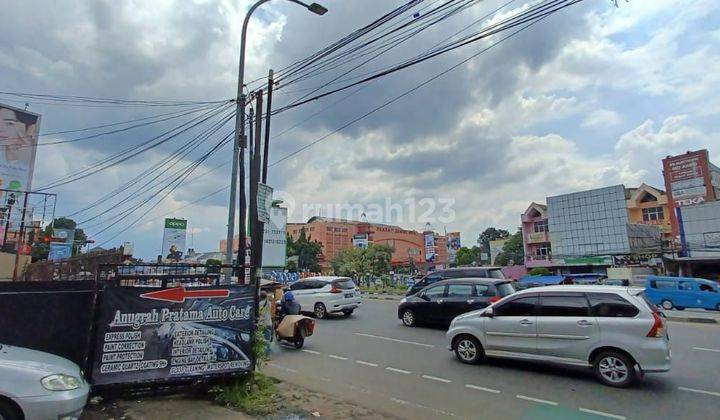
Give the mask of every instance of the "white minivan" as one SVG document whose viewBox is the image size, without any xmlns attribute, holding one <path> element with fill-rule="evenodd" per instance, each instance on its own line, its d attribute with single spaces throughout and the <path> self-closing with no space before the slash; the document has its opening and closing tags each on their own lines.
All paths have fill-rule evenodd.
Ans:
<svg viewBox="0 0 720 420">
<path fill-rule="evenodd" d="M 351 278 L 346 277 L 328 276 L 319 276 L 315 277 L 310 277 L 299 280 L 290 285 L 290 289 L 301 307 L 301 311 L 313 313 L 315 317 L 321 319 L 326 317 L 328 313 L 342 313 L 347 316 L 351 315 L 355 309 L 361 305 L 361 295 L 359 290 Z"/>
</svg>

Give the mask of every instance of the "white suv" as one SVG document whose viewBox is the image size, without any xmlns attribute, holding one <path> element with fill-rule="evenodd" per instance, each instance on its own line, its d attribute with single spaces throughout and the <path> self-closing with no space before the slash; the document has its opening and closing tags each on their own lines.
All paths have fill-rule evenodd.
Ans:
<svg viewBox="0 0 720 420">
<path fill-rule="evenodd" d="M 453 320 L 446 337 L 450 348 L 462 363 L 479 363 L 485 356 L 508 357 L 587 366 L 591 366 L 597 378 L 607 386 L 628 387 L 638 376 L 638 372 L 664 372 L 670 370 L 671 354 L 664 321 L 654 305 L 645 298 L 643 289 L 623 287 L 600 286 L 560 285 L 528 289 L 511 295 L 485 309 L 460 315 Z"/>
<path fill-rule="evenodd" d="M 328 313 L 342 313 L 347 316 L 351 315 L 355 309 L 361 305 L 361 295 L 359 290 L 351 279 L 347 277 L 325 276 L 319 276 L 317 277 L 310 277 L 299 280 L 290 285 L 290 289 L 298 303 L 300 304 L 302 312 L 312 312 L 316 318 L 322 319 L 326 317 Z"/>
</svg>

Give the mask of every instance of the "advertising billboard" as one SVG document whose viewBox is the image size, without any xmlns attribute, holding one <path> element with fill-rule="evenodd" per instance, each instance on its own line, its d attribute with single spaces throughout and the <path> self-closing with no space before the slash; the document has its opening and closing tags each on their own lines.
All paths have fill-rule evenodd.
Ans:
<svg viewBox="0 0 720 420">
<path fill-rule="evenodd" d="M 269 222 L 264 224 L 263 246 L 262 255 L 262 266 L 268 268 L 285 267 L 287 254 L 286 247 L 287 235 L 286 237 L 287 214 L 287 208 L 271 207 L 269 210 Z"/>
<path fill-rule="evenodd" d="M 455 263 L 457 251 L 461 248 L 460 232 L 450 232 L 447 236 L 447 241 L 448 263 Z"/>
<path fill-rule="evenodd" d="M 354 234 L 352 240 L 354 248 L 367 249 L 369 245 L 368 235 L 366 234 Z"/>
<path fill-rule="evenodd" d="M 128 384 L 152 381 L 164 381 L 232 374 L 251 371 L 254 364 L 251 347 L 254 325 L 256 287 L 247 285 L 227 285 L 220 287 L 178 287 L 172 288 L 107 286 L 104 290 L 97 318 L 98 328 L 95 339 L 95 350 L 91 375 L 93 385 Z"/>
<path fill-rule="evenodd" d="M 425 257 L 426 262 L 432 263 L 436 260 L 435 244 L 435 240 L 434 233 L 430 231 L 424 233 Z"/>
<path fill-rule="evenodd" d="M 185 249 L 186 241 L 187 221 L 183 219 L 179 219 L 165 218 L 162 247 L 162 255 L 165 260 L 180 260 Z"/>
<path fill-rule="evenodd" d="M 0 104 L 0 189 L 5 189 L 19 191 L 30 191 L 31 189 L 40 122 L 40 115 L 6 105 Z M 4 198 L 0 196 L 0 201 Z M 1 191 L 0 195 L 4 195 Z"/>
<path fill-rule="evenodd" d="M 58 261 L 70 258 L 72 256 L 72 252 L 73 244 L 64 242 L 50 242 L 49 249 L 48 260 L 53 261 Z"/>
<path fill-rule="evenodd" d="M 671 209 L 677 209 L 702 204 L 716 199 L 712 181 L 713 167 L 709 161 L 709 154 L 707 149 L 695 151 L 689 151 L 685 154 L 674 156 L 669 156 L 663 160 L 663 172 L 665 185 L 668 196 L 668 204 Z M 676 210 L 669 213 L 673 236 L 679 234 L 679 228 Z"/>
</svg>

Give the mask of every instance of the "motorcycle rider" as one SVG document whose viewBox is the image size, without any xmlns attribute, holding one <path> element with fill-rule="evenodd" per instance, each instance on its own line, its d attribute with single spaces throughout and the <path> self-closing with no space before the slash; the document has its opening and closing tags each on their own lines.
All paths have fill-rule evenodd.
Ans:
<svg viewBox="0 0 720 420">
<path fill-rule="evenodd" d="M 290 290 L 284 293 L 282 300 L 280 311 L 280 315 L 281 319 L 286 315 L 299 315 L 301 310 L 299 303 L 295 299 L 293 294 Z"/>
</svg>

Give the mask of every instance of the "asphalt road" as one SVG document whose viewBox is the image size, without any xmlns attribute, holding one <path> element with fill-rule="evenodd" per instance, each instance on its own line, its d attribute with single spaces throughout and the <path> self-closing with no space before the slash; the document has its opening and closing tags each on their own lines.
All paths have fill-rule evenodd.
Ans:
<svg viewBox="0 0 720 420">
<path fill-rule="evenodd" d="M 672 370 L 668 373 L 646 375 L 643 381 L 629 389 L 615 389 L 599 384 L 587 368 L 552 366 L 509 360 L 491 359 L 478 366 L 461 365 L 445 347 L 444 330 L 424 327 L 410 328 L 402 326 L 396 315 L 397 301 L 366 300 L 351 318 L 340 317 L 318 321 L 315 334 L 307 339 L 303 351 L 275 344 L 267 372 L 286 381 L 331 394 L 374 409 L 390 417 L 413 419 L 450 418 L 559 419 L 607 418 L 663 419 L 668 418 L 707 419 L 720 417 L 720 325 L 670 322 L 669 329 L 673 359 Z"/>
</svg>

